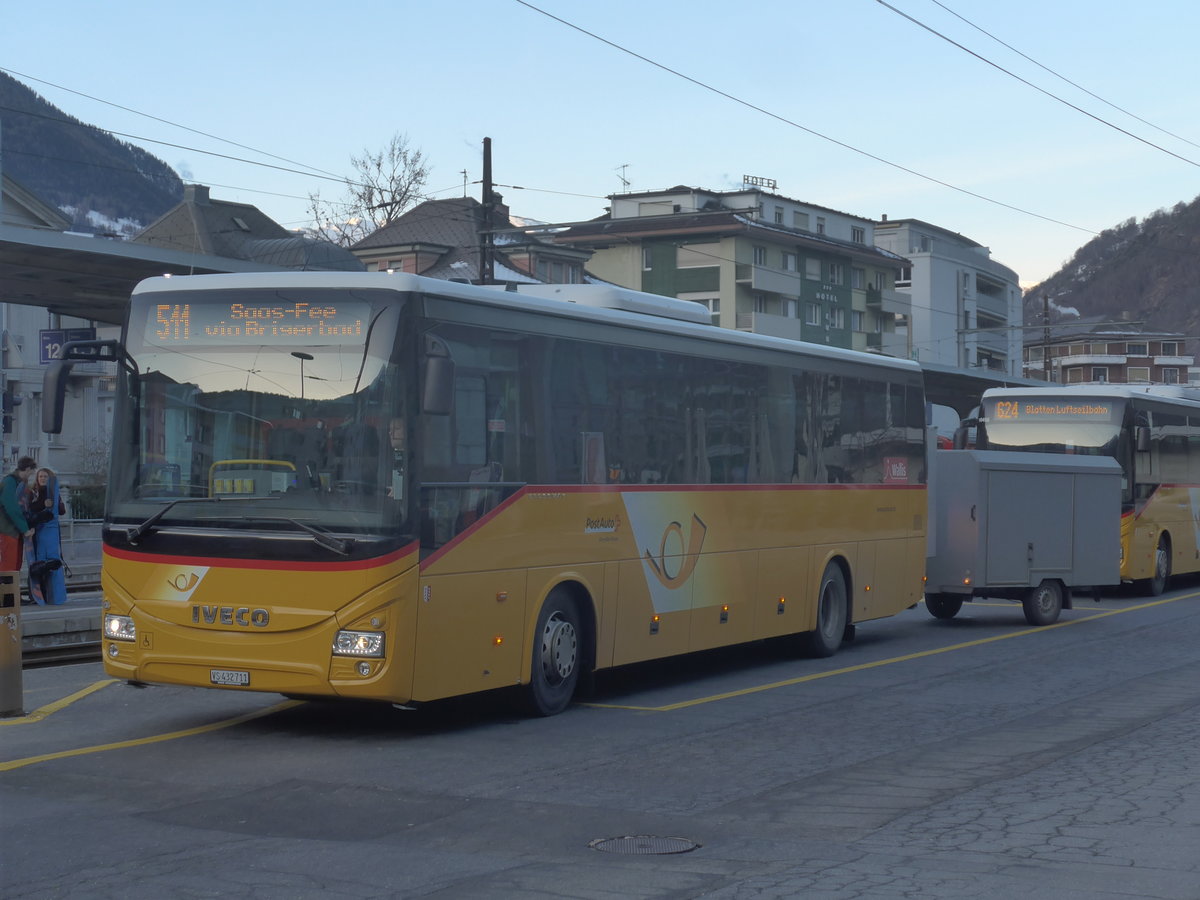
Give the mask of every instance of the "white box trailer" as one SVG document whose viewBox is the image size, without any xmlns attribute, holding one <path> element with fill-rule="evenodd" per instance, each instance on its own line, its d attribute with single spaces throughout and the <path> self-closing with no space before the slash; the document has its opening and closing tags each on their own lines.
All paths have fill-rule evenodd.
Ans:
<svg viewBox="0 0 1200 900">
<path fill-rule="evenodd" d="M 939 449 L 930 453 L 929 528 L 926 573 L 926 605 L 932 616 L 951 619 L 965 602 L 977 597 L 997 597 L 1020 601 L 1030 625 L 1047 625 L 1057 620 L 1062 608 L 1071 608 L 1073 592 L 1119 584 L 1121 468 L 1113 458 L 1042 453 Z"/>
</svg>

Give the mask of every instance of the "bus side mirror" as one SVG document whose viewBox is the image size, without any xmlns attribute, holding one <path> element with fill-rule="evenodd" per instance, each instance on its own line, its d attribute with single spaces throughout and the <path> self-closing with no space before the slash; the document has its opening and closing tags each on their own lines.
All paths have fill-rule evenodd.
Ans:
<svg viewBox="0 0 1200 900">
<path fill-rule="evenodd" d="M 1136 431 L 1136 451 L 1144 453 L 1150 451 L 1151 447 L 1150 429 L 1146 426 L 1137 426 Z"/>
<path fill-rule="evenodd" d="M 45 433 L 58 434 L 62 432 L 66 388 L 69 374 L 74 365 L 74 361 L 57 360 L 52 362 L 44 375 L 43 386 L 43 401 L 41 413 L 42 429 Z"/>
<path fill-rule="evenodd" d="M 968 418 L 960 421 L 959 425 L 954 432 L 953 441 L 953 447 L 957 450 L 967 449 L 973 443 L 978 424 L 978 419 L 974 418 Z"/>
<path fill-rule="evenodd" d="M 421 408 L 424 413 L 431 415 L 449 415 L 453 408 L 455 373 L 455 364 L 445 343 L 431 336 L 426 336 L 426 353 L 423 371 L 423 380 Z"/>
<path fill-rule="evenodd" d="M 44 375 L 43 384 L 42 430 L 51 434 L 61 434 L 67 381 L 70 372 L 76 362 L 118 363 L 129 375 L 132 394 L 136 399 L 138 390 L 137 369 L 127 351 L 115 340 L 66 341 L 60 349 L 58 359 L 51 363 Z"/>
</svg>

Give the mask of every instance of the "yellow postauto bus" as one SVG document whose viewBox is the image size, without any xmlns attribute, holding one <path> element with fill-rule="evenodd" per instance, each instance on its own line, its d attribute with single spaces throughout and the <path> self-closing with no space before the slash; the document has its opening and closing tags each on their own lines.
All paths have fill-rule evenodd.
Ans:
<svg viewBox="0 0 1200 900">
<path fill-rule="evenodd" d="M 1183 386 L 1112 384 L 990 389 L 983 393 L 976 444 L 982 449 L 1112 456 L 1122 468 L 1121 578 L 1153 596 L 1163 592 L 1172 574 L 1200 572 L 1200 391 Z"/>
<path fill-rule="evenodd" d="M 920 369 L 910 362 L 720 329 L 702 305 L 605 286 L 555 285 L 509 291 L 385 273 L 271 273 L 149 279 L 132 296 L 123 341 L 74 343 L 47 377 L 47 430 L 61 422 L 64 376 L 74 360 L 116 360 L 120 370 L 103 541 L 103 660 L 108 673 L 127 680 L 412 704 L 501 687 L 519 687 L 534 714 L 556 714 L 596 670 L 774 636 L 793 635 L 814 655 L 833 654 L 858 622 L 893 615 L 921 598 L 925 539 L 924 404 Z M 167 497 L 137 483 L 148 459 L 178 467 L 180 488 Z"/>
</svg>

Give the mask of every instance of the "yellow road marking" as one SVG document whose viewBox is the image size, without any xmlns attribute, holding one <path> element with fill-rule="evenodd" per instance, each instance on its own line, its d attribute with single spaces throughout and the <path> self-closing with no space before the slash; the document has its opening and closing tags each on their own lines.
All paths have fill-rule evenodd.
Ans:
<svg viewBox="0 0 1200 900">
<path fill-rule="evenodd" d="M 10 771 L 38 763 L 118 749 L 123 749 L 147 745 L 212 732 L 237 725 L 297 706 L 305 702 L 300 700 L 287 700 L 267 708 L 210 724 L 168 733 L 141 738 L 39 755 L 0 763 L 0 772 Z"/>
<path fill-rule="evenodd" d="M 108 679 L 97 682 L 66 697 L 43 706 L 34 711 L 23 716 L 0 720 L 0 726 L 4 725 L 23 724 L 41 721 L 50 715 L 83 698 L 111 684 L 117 683 L 117 679 Z"/>
<path fill-rule="evenodd" d="M 1198 591 L 1174 597 L 1151 601 L 1133 606 L 1096 613 L 1079 619 L 1058 622 L 1038 628 L 1031 628 L 905 655 L 813 674 L 656 707 L 617 704 L 585 703 L 580 705 L 594 708 L 649 712 L 668 712 L 718 701 L 777 689 L 830 677 L 857 672 L 982 645 L 1015 637 L 1043 633 L 1054 629 L 1175 602 L 1200 596 Z M 147 737 L 44 754 L 0 763 L 1 773 L 48 761 L 120 749 L 125 749 L 218 731 L 295 707 L 306 701 L 288 700 L 263 709 L 206 725 Z M 115 682 L 111 679 L 98 682 L 67 697 L 42 707 L 29 715 L 0 723 L 5 724 L 38 721 L 70 704 Z"/>
<path fill-rule="evenodd" d="M 803 676 L 660 706 L 646 706 L 594 703 L 580 704 L 588 707 L 646 712 L 668 712 L 718 701 L 767 691 L 840 675 L 866 670 L 978 646 L 1006 639 L 1041 633 L 1086 622 L 1200 596 L 1200 591 L 1174 597 L 1151 601 L 1128 607 L 1096 613 L 1079 619 L 1060 621 L 1050 625 L 1024 629 L 1008 633 L 900 656 Z"/>
</svg>

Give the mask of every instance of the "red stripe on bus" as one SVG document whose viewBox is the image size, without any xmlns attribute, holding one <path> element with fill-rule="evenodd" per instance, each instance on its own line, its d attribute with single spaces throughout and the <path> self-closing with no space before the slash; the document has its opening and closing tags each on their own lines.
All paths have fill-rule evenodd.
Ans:
<svg viewBox="0 0 1200 900">
<path fill-rule="evenodd" d="M 926 484 L 799 484 L 699 485 L 575 485 L 523 487 L 493 509 L 487 512 L 465 529 L 420 562 L 422 570 L 434 564 L 495 516 L 524 496 L 548 495 L 573 493 L 606 493 L 647 492 L 651 491 L 677 493 L 722 491 L 735 492 L 771 491 L 852 490 L 926 490 Z M 481 486 L 486 486 L 486 482 L 480 482 Z"/>
<path fill-rule="evenodd" d="M 221 557 L 216 558 L 152 554 L 109 547 L 103 547 L 103 554 L 119 559 L 142 563 L 147 563 L 241 569 L 292 571 L 330 571 L 343 572 L 375 568 L 393 563 L 407 556 L 417 554 L 418 545 L 416 541 L 385 555 L 360 560 L 321 562 L 241 559 Z"/>
<path fill-rule="evenodd" d="M 927 484 L 841 483 L 817 484 L 789 484 L 722 484 L 700 485 L 635 485 L 631 484 L 543 486 L 522 488 L 514 497 L 524 493 L 535 494 L 585 493 L 667 492 L 676 493 L 723 491 L 732 492 L 834 490 L 926 490 Z"/>
</svg>

